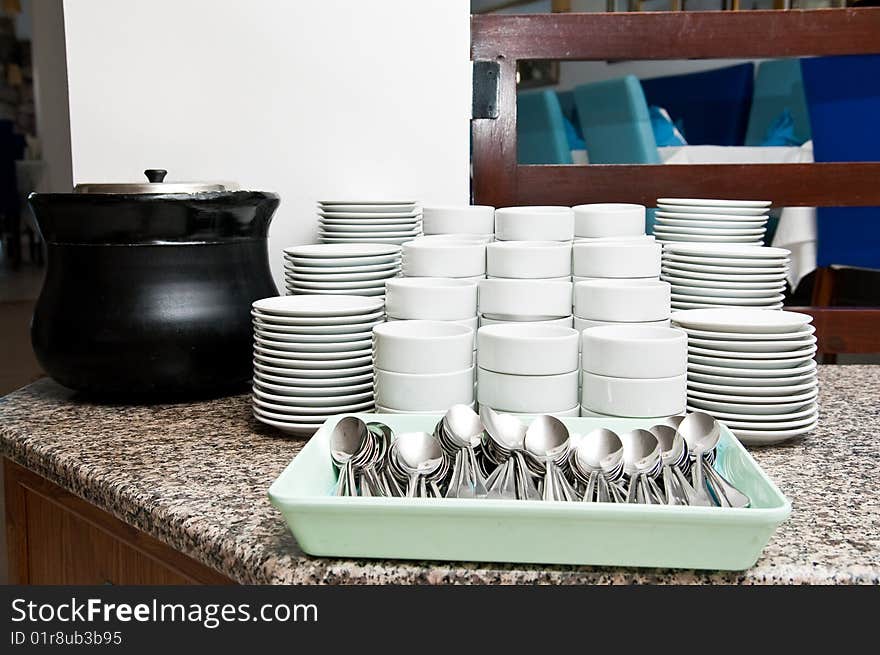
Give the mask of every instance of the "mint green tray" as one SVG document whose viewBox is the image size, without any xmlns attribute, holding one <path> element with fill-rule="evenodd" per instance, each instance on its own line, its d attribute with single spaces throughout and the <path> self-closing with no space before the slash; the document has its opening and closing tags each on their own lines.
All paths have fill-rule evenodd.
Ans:
<svg viewBox="0 0 880 655">
<path fill-rule="evenodd" d="M 268 489 L 271 502 L 280 510 L 303 551 L 315 556 L 657 567 L 740 570 L 753 566 L 777 526 L 790 515 L 791 505 L 735 437 L 724 427 L 715 468 L 751 497 L 753 507 L 742 509 L 475 499 L 430 499 L 335 497 L 330 495 L 336 479 L 329 452 L 329 433 L 341 416 L 330 418 Z M 365 420 L 380 420 L 398 433 L 409 431 L 432 431 L 440 416 L 357 414 Z M 562 418 L 572 432 L 584 434 L 599 426 L 619 431 L 652 425 L 649 420 L 590 418 Z"/>
</svg>

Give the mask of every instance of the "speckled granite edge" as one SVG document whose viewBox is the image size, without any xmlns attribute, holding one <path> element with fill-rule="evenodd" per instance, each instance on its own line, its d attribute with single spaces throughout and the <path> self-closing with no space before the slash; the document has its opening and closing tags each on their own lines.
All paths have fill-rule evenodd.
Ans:
<svg viewBox="0 0 880 655">
<path fill-rule="evenodd" d="M 879 504 L 875 498 L 880 467 L 877 445 L 867 436 L 878 433 L 880 418 L 876 393 L 880 386 L 880 367 L 821 367 L 823 420 L 816 435 L 778 447 L 754 450 L 753 454 L 794 503 L 794 516 L 778 530 L 755 567 L 743 572 L 728 572 L 436 562 L 416 562 L 311 558 L 302 553 L 265 495 L 268 486 L 300 448 L 303 442 L 282 437 L 252 421 L 245 396 L 188 405 L 119 408 L 95 406 L 70 398 L 70 392 L 45 379 L 0 399 L 0 449 L 13 460 L 180 551 L 242 583 L 419 584 L 479 583 L 492 584 L 633 584 L 676 583 L 776 584 L 781 583 L 834 584 L 880 582 Z M 804 456 L 815 469 L 828 470 L 829 462 L 823 460 L 823 440 L 833 435 L 867 460 L 860 485 L 846 491 L 857 494 L 869 489 L 864 502 L 847 498 L 850 514 L 821 513 L 822 534 L 809 532 L 817 517 L 807 516 L 802 505 L 823 501 L 828 489 L 813 489 L 807 498 L 795 493 L 805 474 Z"/>
</svg>

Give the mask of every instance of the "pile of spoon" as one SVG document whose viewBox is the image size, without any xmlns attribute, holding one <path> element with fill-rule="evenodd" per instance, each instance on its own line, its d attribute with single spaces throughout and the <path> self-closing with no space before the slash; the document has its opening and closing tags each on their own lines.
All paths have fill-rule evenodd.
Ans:
<svg viewBox="0 0 880 655">
<path fill-rule="evenodd" d="M 389 427 L 379 422 L 366 423 L 351 415 L 340 420 L 330 434 L 331 458 L 338 472 L 335 495 L 352 496 L 398 496 L 430 498 L 484 498 L 680 505 L 747 508 L 751 500 L 714 469 L 715 449 L 720 437 L 720 425 L 713 417 L 699 412 L 671 418 L 646 430 L 636 429 L 618 434 L 606 428 L 598 428 L 585 435 L 571 435 L 563 422 L 553 416 L 537 416 L 527 427 L 518 418 L 483 407 L 479 415 L 466 405 L 453 405 L 431 432 L 411 432 L 394 435 Z"/>
</svg>

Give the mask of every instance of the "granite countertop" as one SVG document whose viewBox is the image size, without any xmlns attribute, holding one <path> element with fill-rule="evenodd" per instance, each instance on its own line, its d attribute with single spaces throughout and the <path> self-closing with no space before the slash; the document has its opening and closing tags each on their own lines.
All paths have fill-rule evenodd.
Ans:
<svg viewBox="0 0 880 655">
<path fill-rule="evenodd" d="M 577 583 L 880 583 L 880 450 L 875 440 L 880 431 L 880 366 L 820 366 L 820 425 L 811 435 L 780 446 L 751 449 L 755 458 L 793 503 L 793 514 L 776 532 L 755 567 L 743 572 L 720 572 L 444 562 L 418 562 L 311 558 L 301 552 L 278 511 L 268 502 L 267 488 L 305 443 L 258 424 L 250 413 L 248 395 L 197 403 L 145 406 L 95 405 L 46 378 L 0 399 L 0 448 L 8 457 L 178 550 L 242 583 Z"/>
</svg>

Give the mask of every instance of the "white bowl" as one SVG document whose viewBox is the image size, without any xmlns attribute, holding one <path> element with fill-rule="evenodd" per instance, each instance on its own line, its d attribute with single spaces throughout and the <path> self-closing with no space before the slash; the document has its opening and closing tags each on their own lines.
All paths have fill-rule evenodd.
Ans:
<svg viewBox="0 0 880 655">
<path fill-rule="evenodd" d="M 492 235 L 494 231 L 494 207 L 478 205 L 444 206 L 438 205 L 425 205 L 422 209 L 422 220 L 423 230 L 426 235 L 443 234 L 467 234 Z"/>
<path fill-rule="evenodd" d="M 633 379 L 600 375 L 584 371 L 582 377 L 581 404 L 585 409 L 603 414 L 626 417 L 648 417 L 667 416 L 684 413 L 687 400 L 686 375 L 651 379 Z"/>
<path fill-rule="evenodd" d="M 656 240 L 653 235 L 640 234 L 641 235 L 630 236 L 608 237 L 583 237 L 575 236 L 574 243 L 605 243 L 609 242 L 624 243 L 642 243 L 655 242 Z"/>
<path fill-rule="evenodd" d="M 671 294 L 670 285 L 666 282 L 654 280 L 635 280 L 608 279 L 580 282 L 574 286 L 574 315 L 595 320 L 630 322 L 658 321 L 670 318 L 671 312 Z"/>
<path fill-rule="evenodd" d="M 639 278 L 612 278 L 598 277 L 576 276 L 572 276 L 572 282 L 576 284 L 578 282 L 600 280 L 616 279 L 621 280 L 658 280 L 661 278 L 658 276 Z"/>
<path fill-rule="evenodd" d="M 385 283 L 386 294 L 385 303 L 386 314 L 390 318 L 436 320 L 457 320 L 475 317 L 477 313 L 477 282 L 445 278 L 396 278 Z"/>
<path fill-rule="evenodd" d="M 571 277 L 571 246 L 568 242 L 550 241 L 505 241 L 492 243 L 487 246 L 487 275 L 491 277 L 529 279 Z"/>
<path fill-rule="evenodd" d="M 572 283 L 566 281 L 489 279 L 480 281 L 478 306 L 480 314 L 532 317 L 526 320 L 538 320 L 563 317 L 571 314 L 572 294 Z"/>
<path fill-rule="evenodd" d="M 486 244 L 494 241 L 494 234 L 485 234 L 456 233 L 454 234 L 439 234 L 423 235 L 414 240 L 422 243 L 477 243 Z"/>
<path fill-rule="evenodd" d="M 548 326 L 573 327 L 573 318 L 571 315 L 559 318 L 534 321 L 535 320 L 522 320 L 517 316 L 502 316 L 496 315 L 492 317 L 480 316 L 479 321 L 480 326 L 498 325 L 507 324 Z"/>
<path fill-rule="evenodd" d="M 645 221 L 646 209 L 642 205 L 626 203 L 597 203 L 580 205 L 573 207 L 576 237 L 597 238 L 640 236 L 645 234 Z"/>
<path fill-rule="evenodd" d="M 554 206 L 526 206 L 501 208 L 495 211 L 495 235 L 498 240 L 511 241 L 572 241 L 574 234 L 574 213 L 570 207 Z"/>
<path fill-rule="evenodd" d="M 582 370 L 597 374 L 623 378 L 664 378 L 685 374 L 687 370 L 687 334 L 683 330 L 663 327 L 650 327 L 626 325 L 589 328 L 581 334 L 582 352 Z"/>
<path fill-rule="evenodd" d="M 476 335 L 479 325 L 479 318 L 476 316 L 465 319 L 461 319 L 446 321 L 447 322 L 462 325 L 472 330 L 473 336 L 473 349 L 476 350 Z M 387 317 L 387 322 L 403 321 L 410 320 L 412 319 L 400 319 L 391 317 Z"/>
<path fill-rule="evenodd" d="M 634 326 L 657 327 L 670 327 L 670 319 L 666 319 L 658 321 L 632 322 L 616 321 L 605 321 L 589 319 L 585 319 L 578 317 L 573 317 L 573 327 L 580 333 L 589 328 L 605 326 Z"/>
<path fill-rule="evenodd" d="M 432 409 L 408 410 L 399 410 L 392 408 L 376 405 L 375 408 L 375 413 L 380 414 L 397 414 L 401 415 L 412 414 L 423 414 L 428 413 L 445 414 L 449 407 L 439 407 Z M 472 409 L 476 410 L 476 402 L 473 402 L 468 406 Z"/>
<path fill-rule="evenodd" d="M 574 329 L 565 327 L 529 324 L 505 324 L 481 327 L 478 331 L 477 339 L 478 365 L 482 368 L 493 372 L 523 375 L 553 375 L 576 371 L 578 364 L 578 334 Z"/>
<path fill-rule="evenodd" d="M 580 414 L 580 405 L 573 407 L 566 410 L 553 412 L 542 412 L 542 414 L 548 415 L 560 418 L 573 417 L 578 417 Z M 525 417 L 531 417 L 535 416 L 535 412 L 521 412 L 505 411 L 504 413 L 512 416 Z"/>
<path fill-rule="evenodd" d="M 376 404 L 397 410 L 416 411 L 429 411 L 449 407 L 455 404 L 469 404 L 474 402 L 474 366 L 464 369 L 447 373 L 416 374 L 392 372 L 376 369 L 374 375 Z"/>
<path fill-rule="evenodd" d="M 479 403 L 500 411 L 506 411 L 526 413 L 547 413 L 568 411 L 577 403 L 578 371 L 555 375 L 515 375 L 492 372 L 478 367 L 477 372 L 478 383 L 477 390 Z"/>
<path fill-rule="evenodd" d="M 605 241 L 601 242 L 578 242 L 573 245 L 573 275 L 589 277 L 616 278 L 633 278 L 656 277 L 660 275 L 662 245 L 655 242 L 626 242 Z"/>
<path fill-rule="evenodd" d="M 406 373 L 444 373 L 472 367 L 473 349 L 473 334 L 469 328 L 452 322 L 436 321 L 408 320 L 381 324 L 373 329 L 373 362 L 375 367 L 388 371 Z"/>
<path fill-rule="evenodd" d="M 583 417 L 611 418 L 620 418 L 610 415 L 604 414 L 590 410 L 580 405 L 580 416 Z M 669 416 L 661 416 L 657 417 L 641 417 L 646 418 L 656 419 L 656 423 L 660 423 L 662 419 L 669 418 Z"/>
<path fill-rule="evenodd" d="M 486 245 L 478 243 L 431 241 L 411 241 L 402 245 L 402 270 L 405 277 L 438 277 L 463 278 L 486 275 Z"/>
</svg>

